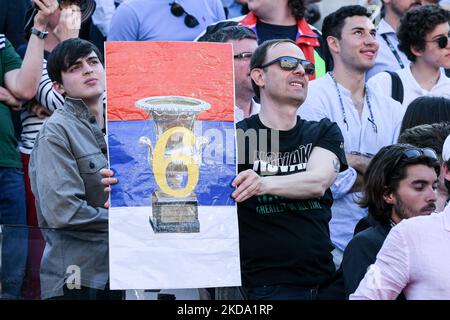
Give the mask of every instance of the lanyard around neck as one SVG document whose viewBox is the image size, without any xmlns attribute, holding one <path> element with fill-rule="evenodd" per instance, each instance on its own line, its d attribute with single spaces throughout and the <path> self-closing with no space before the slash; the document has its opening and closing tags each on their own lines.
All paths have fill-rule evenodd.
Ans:
<svg viewBox="0 0 450 320">
<path fill-rule="evenodd" d="M 348 132 L 349 128 L 349 127 L 346 116 L 346 113 L 341 93 L 339 89 L 338 84 L 332 72 L 328 72 L 334 83 L 338 96 L 343 116 L 343 121 L 346 125 Z M 373 114 L 371 104 L 370 102 L 368 89 L 366 84 L 364 84 L 364 94 L 367 105 L 369 110 L 370 116 L 368 119 L 369 123 L 370 122 L 375 133 L 377 133 L 377 127 Z"/>
<path fill-rule="evenodd" d="M 391 42 L 388 39 L 386 35 L 387 34 L 381 34 L 381 36 L 387 44 L 391 51 L 395 57 L 401 68 L 402 69 L 406 68 L 403 62 L 400 57 L 399 53 L 398 52 Z"/>
</svg>

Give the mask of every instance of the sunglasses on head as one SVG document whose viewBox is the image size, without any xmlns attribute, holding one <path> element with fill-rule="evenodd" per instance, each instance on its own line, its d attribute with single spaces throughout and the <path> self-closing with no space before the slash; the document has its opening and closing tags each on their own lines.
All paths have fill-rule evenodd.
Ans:
<svg viewBox="0 0 450 320">
<path fill-rule="evenodd" d="M 244 52 L 237 54 L 233 56 L 236 59 L 247 59 L 252 57 L 253 53 L 251 52 Z"/>
<path fill-rule="evenodd" d="M 436 42 L 438 44 L 439 48 L 443 49 L 447 47 L 448 43 L 448 39 L 450 35 L 446 36 L 441 36 L 437 38 L 426 42 Z"/>
<path fill-rule="evenodd" d="M 186 15 L 184 19 L 184 22 L 187 27 L 192 28 L 196 27 L 199 23 L 197 19 L 193 16 L 185 11 L 185 9 L 179 4 L 174 1 L 175 2 L 170 3 L 171 8 L 171 12 L 174 16 L 179 17 L 183 15 L 183 14 L 187 14 Z"/>
<path fill-rule="evenodd" d="M 436 153 L 433 149 L 429 148 L 409 148 L 405 150 L 404 150 L 401 156 L 396 160 L 394 165 L 392 167 L 391 171 L 394 172 L 394 171 L 402 160 L 414 159 L 422 157 L 426 157 L 431 159 L 437 162 L 439 161 Z"/>
<path fill-rule="evenodd" d="M 409 159 L 418 158 L 424 156 L 432 159 L 437 161 L 438 159 L 436 152 L 432 149 L 430 148 L 411 148 L 405 150 L 402 155 L 402 159 Z"/>
<path fill-rule="evenodd" d="M 313 63 L 307 60 L 289 56 L 282 56 L 264 64 L 260 66 L 260 68 L 264 68 L 269 66 L 278 62 L 279 65 L 281 69 L 288 71 L 292 71 L 297 69 L 299 65 L 301 65 L 305 71 L 306 75 L 313 75 L 315 71 L 315 67 Z"/>
</svg>

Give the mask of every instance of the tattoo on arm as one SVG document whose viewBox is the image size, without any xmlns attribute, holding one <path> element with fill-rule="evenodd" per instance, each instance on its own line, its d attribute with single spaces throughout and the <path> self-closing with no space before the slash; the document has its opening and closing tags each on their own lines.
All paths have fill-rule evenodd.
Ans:
<svg viewBox="0 0 450 320">
<path fill-rule="evenodd" d="M 338 159 L 336 158 L 334 159 L 333 160 L 333 165 L 335 172 L 335 173 L 339 173 L 340 169 L 340 163 Z"/>
</svg>

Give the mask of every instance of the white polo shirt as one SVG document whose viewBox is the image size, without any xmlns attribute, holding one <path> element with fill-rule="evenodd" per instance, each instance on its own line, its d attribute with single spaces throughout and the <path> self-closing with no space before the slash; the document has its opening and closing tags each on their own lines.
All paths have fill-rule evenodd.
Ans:
<svg viewBox="0 0 450 320">
<path fill-rule="evenodd" d="M 366 99 L 364 99 L 364 105 L 361 118 L 352 100 L 350 91 L 338 84 L 343 102 L 348 128 L 344 121 L 344 117 L 336 88 L 332 77 L 328 74 L 323 77 L 310 82 L 306 101 L 300 107 L 298 113 L 303 119 L 317 121 L 325 117 L 337 123 L 341 130 L 344 138 L 344 147 L 346 153 L 354 152 L 375 155 L 381 147 L 395 143 L 397 140 L 405 109 L 396 101 L 387 96 L 375 93 L 369 85 L 368 95 L 377 131 L 375 133 Z M 331 189 L 334 200 L 332 208 L 332 219 L 330 223 L 331 240 L 337 248 L 343 251 L 352 237 L 357 222 L 367 214 L 366 210 L 359 207 L 356 203 L 362 193 L 349 193 L 356 179 L 356 172 L 352 167 L 339 174 Z"/>
<path fill-rule="evenodd" d="M 395 31 L 383 18 L 379 23 L 377 27 L 377 32 L 376 39 L 380 46 L 376 57 L 375 64 L 371 69 L 367 71 L 366 75 L 366 79 L 369 79 L 373 76 L 379 73 L 387 70 L 392 71 L 402 69 L 400 64 L 395 55 L 389 46 L 388 41 L 392 45 L 400 60 L 403 64 L 405 68 L 409 66 L 410 62 L 404 53 L 400 50 L 398 48 L 399 41 Z M 383 35 L 386 36 L 387 40 L 383 39 Z"/>
<path fill-rule="evenodd" d="M 396 71 L 402 81 L 404 92 L 404 97 L 402 105 L 406 107 L 415 99 L 422 96 L 441 96 L 450 98 L 450 78 L 446 77 L 443 70 L 438 81 L 433 88 L 429 91 L 421 87 L 412 74 L 410 67 Z M 390 74 L 383 72 L 376 75 L 369 80 L 368 83 L 376 92 L 385 94 L 391 96 L 392 94 L 392 80 Z"/>
</svg>

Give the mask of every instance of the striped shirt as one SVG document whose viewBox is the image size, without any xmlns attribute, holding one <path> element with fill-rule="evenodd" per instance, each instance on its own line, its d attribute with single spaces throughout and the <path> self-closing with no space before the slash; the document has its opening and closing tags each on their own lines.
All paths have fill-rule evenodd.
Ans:
<svg viewBox="0 0 450 320">
<path fill-rule="evenodd" d="M 47 67 L 47 61 L 43 60 L 43 71 L 38 90 L 35 96 L 36 101 L 45 108 L 52 114 L 57 109 L 62 107 L 64 103 L 64 97 L 52 88 L 52 82 L 48 76 Z M 42 119 L 38 118 L 36 114 L 28 111 L 27 108 L 23 108 L 21 114 L 22 129 L 20 143 L 20 151 L 25 154 L 31 154 L 32 148 L 33 148 L 36 136 L 43 124 L 49 117 L 46 117 Z"/>
<path fill-rule="evenodd" d="M 0 34 L 0 50 L 4 48 L 5 48 L 6 44 L 6 39 L 4 34 Z"/>
</svg>

